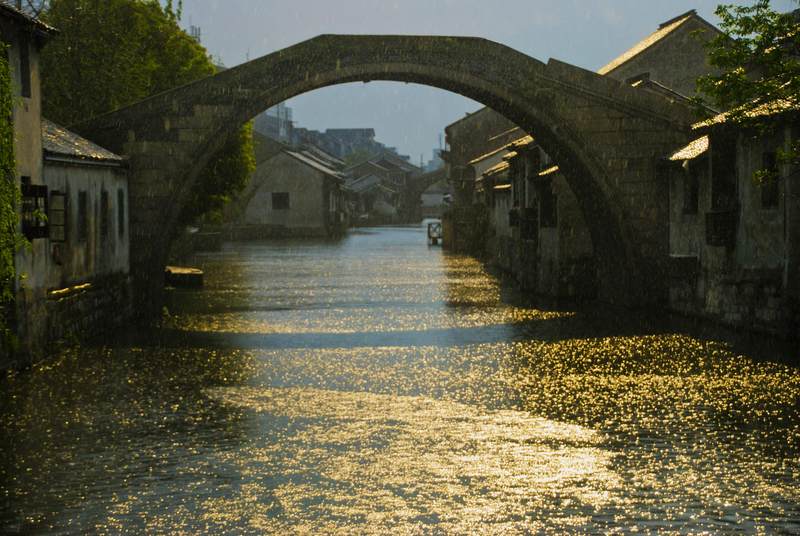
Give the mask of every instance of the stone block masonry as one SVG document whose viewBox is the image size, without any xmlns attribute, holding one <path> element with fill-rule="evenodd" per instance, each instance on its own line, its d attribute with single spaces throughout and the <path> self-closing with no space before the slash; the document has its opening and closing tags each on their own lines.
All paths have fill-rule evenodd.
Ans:
<svg viewBox="0 0 800 536">
<path fill-rule="evenodd" d="M 130 275 L 119 274 L 104 276 L 88 282 L 61 289 L 38 291 L 23 289 L 18 293 L 19 335 L 22 350 L 15 355 L 4 357 L 5 362 L 0 361 L 0 370 L 21 368 L 52 352 L 53 345 L 63 341 L 69 343 L 86 341 L 123 329 L 132 316 L 132 288 Z"/>
<path fill-rule="evenodd" d="M 139 310 L 159 310 L 160 290 L 153 288 L 150 278 L 163 271 L 167 252 L 179 228 L 178 216 L 209 156 L 245 121 L 288 98 L 334 84 L 380 80 L 417 83 L 455 92 L 483 103 L 537 138 L 537 142 L 558 163 L 587 218 L 593 222 L 592 239 L 598 259 L 600 295 L 615 303 L 635 305 L 666 301 L 666 287 L 654 293 L 649 275 L 666 253 L 666 213 L 650 209 L 642 216 L 641 207 L 655 207 L 663 197 L 651 158 L 688 142 L 694 117 L 691 109 L 588 71 L 551 59 L 547 64 L 491 41 L 469 37 L 326 35 L 315 38 L 76 126 L 76 130 L 106 147 L 130 157 L 131 272 L 136 282 Z M 625 285 L 619 284 L 619 274 L 625 274 Z"/>
</svg>

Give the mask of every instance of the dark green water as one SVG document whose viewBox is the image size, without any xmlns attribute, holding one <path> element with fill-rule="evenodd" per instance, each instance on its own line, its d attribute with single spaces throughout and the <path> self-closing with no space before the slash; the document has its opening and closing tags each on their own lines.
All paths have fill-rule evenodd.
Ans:
<svg viewBox="0 0 800 536">
<path fill-rule="evenodd" d="M 800 372 L 793 349 L 744 345 L 597 308 L 584 312 L 537 310 L 473 260 L 428 248 L 422 227 L 361 231 L 336 244 L 301 242 L 227 244 L 222 252 L 199 256 L 208 283 L 203 291 L 173 291 L 164 328 L 153 332 L 122 334 L 105 343 L 64 352 L 32 370 L 8 377 L 0 385 L 0 533 L 42 534 L 399 533 L 419 534 L 724 533 L 800 534 Z"/>
</svg>

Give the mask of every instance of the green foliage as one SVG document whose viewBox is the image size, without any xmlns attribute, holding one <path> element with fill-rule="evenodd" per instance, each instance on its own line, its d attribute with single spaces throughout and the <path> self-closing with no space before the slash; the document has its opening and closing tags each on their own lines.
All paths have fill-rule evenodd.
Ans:
<svg viewBox="0 0 800 536">
<path fill-rule="evenodd" d="M 45 47 L 42 56 L 43 115 L 59 123 L 69 125 L 143 99 L 151 95 L 215 73 L 203 47 L 179 28 L 175 15 L 155 1 L 141 0 L 53 0 L 44 15 L 45 20 L 60 30 L 60 34 Z"/>
<path fill-rule="evenodd" d="M 715 12 L 721 19 L 721 29 L 723 33 L 709 43 L 709 56 L 711 64 L 722 69 L 722 74 L 702 77 L 698 82 L 699 89 L 711 97 L 718 108 L 725 110 L 734 110 L 734 114 L 745 116 L 745 110 L 751 110 L 760 105 L 782 99 L 796 99 L 800 94 L 800 21 L 791 13 L 779 13 L 772 10 L 768 0 L 756 0 L 752 6 L 720 5 Z"/>
<path fill-rule="evenodd" d="M 18 219 L 16 208 L 18 203 L 19 193 L 16 183 L 16 166 L 14 152 L 13 103 L 12 83 L 6 52 L 7 46 L 0 41 L 0 347 L 7 348 L 13 339 L 11 332 L 9 316 L 13 310 L 16 276 L 14 258 L 22 240 L 17 231 Z"/>
<path fill-rule="evenodd" d="M 752 6 L 719 5 L 716 11 L 721 20 L 722 34 L 708 44 L 710 63 L 721 70 L 721 74 L 701 77 L 698 81 L 698 90 L 708 96 L 717 108 L 728 111 L 728 120 L 746 127 L 756 129 L 761 135 L 771 130 L 772 124 L 767 118 L 773 111 L 800 107 L 800 18 L 794 13 L 779 13 L 771 9 L 769 0 L 756 0 Z M 800 154 L 800 146 L 796 143 L 791 149 L 780 154 L 780 161 L 797 163 Z"/>
<path fill-rule="evenodd" d="M 222 223 L 222 209 L 230 200 L 232 195 L 242 190 L 246 185 L 248 179 L 256 167 L 253 142 L 253 127 L 251 121 L 242 127 L 235 136 L 228 140 L 224 147 L 205 169 L 199 178 L 197 185 L 192 192 L 192 199 L 187 203 L 181 216 L 182 222 L 187 224 L 195 221 L 202 216 L 209 223 Z"/>
<path fill-rule="evenodd" d="M 157 0 L 52 0 L 43 18 L 62 32 L 42 51 L 43 115 L 58 123 L 69 125 L 141 100 L 149 96 L 213 74 L 215 68 L 205 49 L 178 26 L 183 3 L 168 1 L 163 5 Z M 235 142 L 228 143 L 212 160 L 197 186 L 202 195 L 195 198 L 196 205 L 184 213 L 195 218 L 216 207 L 246 183 L 252 157 L 252 130 L 243 127 Z"/>
</svg>

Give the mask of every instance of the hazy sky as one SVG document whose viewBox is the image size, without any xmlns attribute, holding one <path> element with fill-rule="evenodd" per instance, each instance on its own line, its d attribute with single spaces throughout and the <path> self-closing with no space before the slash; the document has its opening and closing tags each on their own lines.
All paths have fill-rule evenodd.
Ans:
<svg viewBox="0 0 800 536">
<path fill-rule="evenodd" d="M 594 71 L 656 29 L 659 23 L 694 8 L 701 16 L 716 24 L 717 20 L 713 13 L 719 0 L 304 0 L 184 0 L 183 24 L 201 26 L 203 44 L 229 67 L 324 33 L 347 34 L 416 34 L 457 35 L 483 37 L 505 44 L 543 61 L 553 57 Z M 445 126 L 481 106 L 475 102 L 445 91 L 417 85 L 387 82 L 371 82 L 336 86 L 309 93 L 290 100 L 296 125 L 316 129 L 354 127 L 375 127 L 379 140 L 398 149 L 418 161 L 422 153 L 428 161 Z M 788 10 L 798 6 L 791 0 L 772 0 L 774 9 Z M 723 3 L 752 4 L 749 0 Z"/>
</svg>

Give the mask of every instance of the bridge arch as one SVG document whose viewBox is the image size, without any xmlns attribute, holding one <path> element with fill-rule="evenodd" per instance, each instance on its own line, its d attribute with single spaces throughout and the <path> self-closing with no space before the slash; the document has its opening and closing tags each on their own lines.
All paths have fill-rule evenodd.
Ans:
<svg viewBox="0 0 800 536">
<path fill-rule="evenodd" d="M 666 253 L 666 236 L 658 236 L 665 224 L 666 210 L 658 207 L 659 190 L 653 165 L 654 157 L 687 140 L 691 116 L 686 109 L 583 70 L 552 60 L 547 64 L 502 45 L 479 38 L 415 36 L 343 36 L 323 35 L 76 126 L 75 130 L 130 158 L 131 259 L 134 278 L 140 280 L 140 294 L 152 287 L 151 281 L 161 273 L 180 213 L 204 165 L 241 124 L 266 109 L 295 96 L 332 85 L 380 80 L 417 83 L 457 93 L 490 107 L 530 133 L 561 168 L 588 223 L 599 266 L 601 295 L 614 301 L 632 303 L 648 301 L 645 278 L 660 251 Z"/>
</svg>

